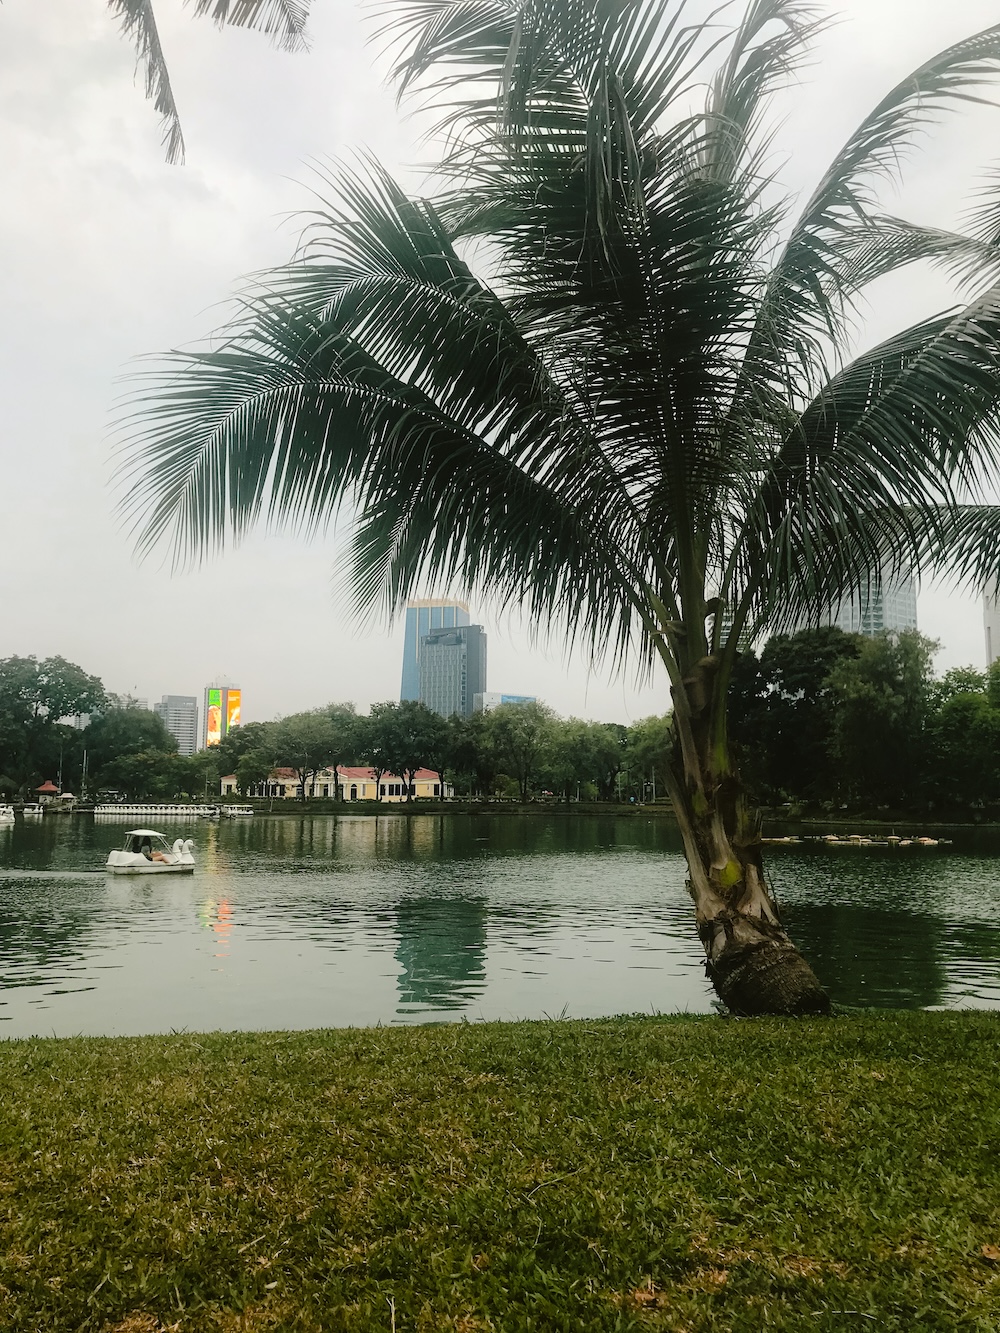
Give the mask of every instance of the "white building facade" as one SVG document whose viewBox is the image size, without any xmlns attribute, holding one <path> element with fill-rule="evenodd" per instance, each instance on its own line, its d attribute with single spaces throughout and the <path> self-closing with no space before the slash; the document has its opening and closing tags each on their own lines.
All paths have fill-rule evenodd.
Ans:
<svg viewBox="0 0 1000 1333">
<path fill-rule="evenodd" d="M 198 726 L 199 711 L 197 698 L 193 696 L 164 695 L 159 703 L 154 703 L 153 710 L 162 720 L 166 729 L 177 741 L 178 751 L 181 755 L 193 755 L 197 749 L 199 737 Z"/>
<path fill-rule="evenodd" d="M 991 666 L 994 661 L 1000 656 L 1000 589 L 995 583 L 985 591 L 983 599 L 983 616 L 987 667 Z"/>
</svg>

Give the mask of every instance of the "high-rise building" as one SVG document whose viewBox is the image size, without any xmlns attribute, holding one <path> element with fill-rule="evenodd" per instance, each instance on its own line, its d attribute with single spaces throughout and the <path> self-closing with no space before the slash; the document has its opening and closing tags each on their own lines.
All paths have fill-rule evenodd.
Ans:
<svg viewBox="0 0 1000 1333">
<path fill-rule="evenodd" d="M 160 703 L 154 703 L 153 710 L 162 720 L 166 729 L 177 740 L 178 752 L 182 755 L 191 755 L 198 749 L 198 704 L 195 696 L 163 695 Z"/>
<path fill-rule="evenodd" d="M 448 629 L 436 630 L 424 635 L 420 642 L 419 669 L 419 699 L 428 707 L 446 718 L 456 714 L 465 717 L 471 716 L 476 695 L 484 692 L 486 685 L 486 635 L 480 625 L 466 625 Z"/>
<path fill-rule="evenodd" d="M 206 687 L 204 698 L 204 727 L 202 739 L 204 748 L 218 745 L 232 727 L 240 725 L 241 717 L 241 688 L 227 684 L 217 684 Z"/>
<path fill-rule="evenodd" d="M 420 659 L 422 639 L 433 631 L 470 625 L 468 604 L 454 600 L 442 599 L 416 599 L 408 602 L 406 608 L 404 648 L 400 697 L 401 701 L 420 699 Z"/>
<path fill-rule="evenodd" d="M 917 604 L 915 579 L 909 573 L 883 571 L 877 586 L 873 579 L 860 592 L 842 600 L 818 617 L 803 617 L 792 627 L 793 631 L 820 626 L 836 626 L 846 632 L 860 634 L 871 637 L 883 632 L 898 632 L 917 629 Z"/>
<path fill-rule="evenodd" d="M 536 696 L 524 696 L 492 691 L 483 691 L 474 696 L 473 708 L 475 712 L 489 711 L 494 708 L 510 704 L 525 704 L 537 702 Z"/>
<path fill-rule="evenodd" d="M 995 583 L 986 589 L 983 599 L 983 609 L 986 655 L 987 668 L 1000 656 L 1000 587 Z"/>
</svg>

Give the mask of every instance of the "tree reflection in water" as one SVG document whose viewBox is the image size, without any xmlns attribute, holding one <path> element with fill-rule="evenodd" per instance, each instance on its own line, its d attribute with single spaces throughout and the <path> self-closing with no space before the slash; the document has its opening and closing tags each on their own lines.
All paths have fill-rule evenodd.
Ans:
<svg viewBox="0 0 1000 1333">
<path fill-rule="evenodd" d="M 403 969 L 398 978 L 399 1013 L 463 1009 L 484 989 L 487 909 L 486 899 L 422 897 L 402 900 L 395 908 L 394 915 L 399 941 L 395 956 Z"/>
<path fill-rule="evenodd" d="M 822 976 L 834 1003 L 852 1007 L 917 1008 L 941 1004 L 945 998 L 946 976 L 942 958 L 944 938 L 943 922 L 922 913 L 905 914 L 869 907 L 838 904 L 810 905 L 799 903 L 782 907 L 782 914 L 811 964 Z"/>
</svg>

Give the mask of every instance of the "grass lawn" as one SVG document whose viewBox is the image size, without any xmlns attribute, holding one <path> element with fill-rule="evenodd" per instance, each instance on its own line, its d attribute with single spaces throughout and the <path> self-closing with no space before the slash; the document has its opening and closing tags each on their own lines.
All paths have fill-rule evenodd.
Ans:
<svg viewBox="0 0 1000 1333">
<path fill-rule="evenodd" d="M 912 1013 L 798 1022 L 671 1018 L 129 1039 L 29 1040 L 0 1045 L 0 1329 L 152 1333 L 195 1330 L 678 1330 L 1000 1330 L 1000 1017 Z"/>
</svg>

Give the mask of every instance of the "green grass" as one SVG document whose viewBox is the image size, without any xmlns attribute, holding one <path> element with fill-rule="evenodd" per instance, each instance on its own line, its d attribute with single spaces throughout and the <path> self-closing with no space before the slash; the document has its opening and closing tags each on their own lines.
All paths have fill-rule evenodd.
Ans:
<svg viewBox="0 0 1000 1333">
<path fill-rule="evenodd" d="M 996 1330 L 1000 1325 L 1000 1158 L 997 1021 L 988 1015 L 916 1013 L 799 1022 L 669 1018 L 302 1033 L 21 1041 L 0 1045 L 0 1329 L 152 1333 L 156 1330 L 391 1330 L 584 1330 Z"/>
</svg>

